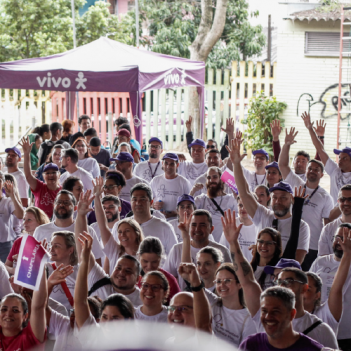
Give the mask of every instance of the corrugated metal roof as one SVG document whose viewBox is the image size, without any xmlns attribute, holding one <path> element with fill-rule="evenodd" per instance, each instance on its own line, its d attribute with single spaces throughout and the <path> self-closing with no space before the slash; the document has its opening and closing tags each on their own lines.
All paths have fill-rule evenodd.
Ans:
<svg viewBox="0 0 351 351">
<path fill-rule="evenodd" d="M 340 20 L 341 16 L 341 12 L 340 9 L 328 12 L 322 11 L 321 7 L 317 7 L 319 8 L 314 9 L 296 12 L 293 13 L 289 16 L 284 19 L 289 19 L 294 21 L 297 20 L 302 21 L 306 20 L 311 21 L 311 20 L 322 21 L 320 20 L 329 21 L 335 21 Z M 344 15 L 345 20 L 350 20 L 351 22 L 351 11 L 346 11 L 345 10 Z"/>
</svg>

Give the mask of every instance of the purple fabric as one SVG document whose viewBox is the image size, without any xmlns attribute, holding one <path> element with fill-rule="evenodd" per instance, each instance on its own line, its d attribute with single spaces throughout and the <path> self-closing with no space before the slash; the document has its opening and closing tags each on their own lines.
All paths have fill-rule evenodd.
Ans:
<svg viewBox="0 0 351 351">
<path fill-rule="evenodd" d="M 240 344 L 239 349 L 243 351 L 293 351 L 318 351 L 322 350 L 323 346 L 316 341 L 301 333 L 300 332 L 300 337 L 297 342 L 289 347 L 283 349 L 279 348 L 279 349 L 274 347 L 268 342 L 268 338 L 266 333 L 256 333 L 258 334 L 251 335 Z"/>
</svg>

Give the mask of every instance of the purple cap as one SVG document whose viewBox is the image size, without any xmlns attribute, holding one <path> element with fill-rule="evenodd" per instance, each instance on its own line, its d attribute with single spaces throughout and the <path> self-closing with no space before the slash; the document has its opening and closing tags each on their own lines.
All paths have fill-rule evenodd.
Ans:
<svg viewBox="0 0 351 351">
<path fill-rule="evenodd" d="M 271 168 L 271 167 L 275 168 L 279 171 L 280 171 L 279 168 L 278 163 L 275 161 L 272 162 L 265 167 L 265 169 Z"/>
<path fill-rule="evenodd" d="M 189 201 L 193 203 L 195 206 L 195 202 L 193 196 L 186 194 L 182 194 L 184 195 L 179 196 L 177 200 L 177 207 L 181 202 L 185 201 Z"/>
<path fill-rule="evenodd" d="M 255 156 L 257 154 L 264 154 L 266 157 L 268 161 L 269 157 L 269 154 L 263 149 L 259 149 L 254 151 L 251 153 Z"/>
<path fill-rule="evenodd" d="M 274 184 L 275 185 L 268 190 L 271 192 L 272 192 L 276 190 L 280 190 L 288 192 L 288 193 L 293 194 L 293 192 L 291 186 L 287 182 L 281 181 L 281 182 Z"/>
<path fill-rule="evenodd" d="M 110 161 L 130 162 L 134 163 L 134 159 L 133 157 L 130 153 L 126 152 L 120 152 L 117 156 L 117 158 L 110 158 Z"/>
<path fill-rule="evenodd" d="M 267 274 L 274 274 L 274 270 L 277 269 L 281 269 L 290 267 L 294 267 L 300 269 L 301 271 L 301 267 L 299 262 L 295 260 L 291 259 L 287 259 L 281 258 L 283 259 L 280 259 L 276 266 L 265 266 L 264 271 Z"/>
<path fill-rule="evenodd" d="M 161 140 L 160 139 L 156 137 L 151 137 L 153 138 L 149 139 L 149 144 L 152 142 L 156 142 L 160 143 L 161 147 L 162 148 L 163 148 L 163 144 Z"/>
<path fill-rule="evenodd" d="M 192 140 L 194 141 L 187 146 L 190 148 L 193 146 L 200 146 L 204 148 L 206 148 L 206 146 L 205 142 L 201 139 L 194 139 L 196 140 Z"/>
<path fill-rule="evenodd" d="M 20 159 L 21 157 L 21 152 L 18 148 L 14 147 L 10 148 L 5 149 L 5 152 L 8 153 L 9 151 L 13 151 L 15 153 L 19 156 Z"/>
<path fill-rule="evenodd" d="M 179 159 L 177 154 L 173 153 L 167 153 L 163 156 L 162 160 L 169 159 L 173 160 L 177 162 L 179 162 Z"/>
<path fill-rule="evenodd" d="M 57 165 L 53 163 L 48 163 L 50 164 L 45 165 L 43 169 L 43 173 L 47 172 L 45 171 L 52 170 L 59 171 L 59 169 Z"/>
<path fill-rule="evenodd" d="M 341 150 L 335 149 L 333 150 L 336 155 L 339 155 L 341 153 L 345 153 L 349 155 L 351 158 L 351 148 L 349 147 L 345 147 L 345 148 Z M 5 151 L 6 153 L 6 150 Z"/>
</svg>

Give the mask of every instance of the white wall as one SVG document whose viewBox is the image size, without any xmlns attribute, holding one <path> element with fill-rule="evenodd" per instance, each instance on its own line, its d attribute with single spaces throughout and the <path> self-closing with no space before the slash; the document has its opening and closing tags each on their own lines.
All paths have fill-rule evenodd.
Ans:
<svg viewBox="0 0 351 351">
<path fill-rule="evenodd" d="M 294 23 L 290 20 L 281 20 L 278 27 L 278 45 L 277 86 L 276 90 L 278 99 L 287 103 L 288 107 L 282 116 L 285 120 L 286 127 L 294 126 L 299 132 L 297 139 L 298 142 L 292 147 L 292 154 L 301 149 L 305 150 L 314 156 L 315 152 L 308 133 L 300 116 L 308 107 L 308 95 L 303 96 L 299 105 L 299 116 L 297 116 L 297 109 L 298 101 L 302 94 L 306 93 L 311 94 L 314 100 L 310 103 L 319 102 L 311 107 L 311 116 L 314 121 L 323 117 L 327 124 L 325 140 L 325 146 L 329 155 L 334 157 L 333 148 L 336 148 L 337 142 L 336 138 L 337 132 L 337 112 L 330 101 L 338 95 L 337 87 L 332 90 L 328 90 L 333 84 L 338 84 L 339 78 L 339 59 L 330 57 L 309 57 L 304 55 L 305 35 L 305 31 L 316 31 L 339 32 L 340 25 L 339 21 L 335 23 L 322 21 L 318 22 L 296 21 Z M 346 140 L 348 119 L 347 118 L 341 122 L 342 129 L 341 137 L 344 142 Z M 327 94 L 322 99 L 326 104 L 326 109 L 324 113 L 324 118 L 322 115 L 323 103 L 319 101 L 322 95 L 327 89 Z M 344 58 L 344 66 L 348 62 Z M 348 145 L 351 146 L 350 135 Z"/>
</svg>

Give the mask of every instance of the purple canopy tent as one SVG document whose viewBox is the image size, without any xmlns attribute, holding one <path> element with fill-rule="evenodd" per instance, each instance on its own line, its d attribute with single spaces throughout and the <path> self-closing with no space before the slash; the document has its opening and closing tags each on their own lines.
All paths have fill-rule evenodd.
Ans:
<svg viewBox="0 0 351 351">
<path fill-rule="evenodd" d="M 142 111 L 140 103 L 141 93 L 147 90 L 191 86 L 196 86 L 199 94 L 201 126 L 201 138 L 203 133 L 204 119 L 204 99 L 205 63 L 182 58 L 164 55 L 138 49 L 107 38 L 103 37 L 88 44 L 66 52 L 46 57 L 20 60 L 11 62 L 0 63 L 0 88 L 11 89 L 23 89 L 68 91 L 120 92 L 129 92 L 134 119 L 135 133 L 138 141 L 142 142 Z"/>
</svg>

